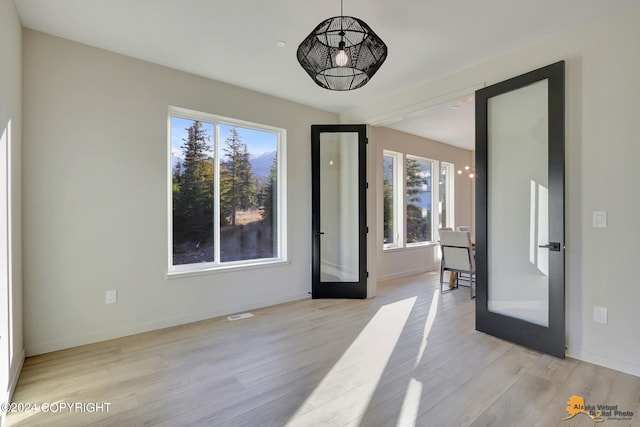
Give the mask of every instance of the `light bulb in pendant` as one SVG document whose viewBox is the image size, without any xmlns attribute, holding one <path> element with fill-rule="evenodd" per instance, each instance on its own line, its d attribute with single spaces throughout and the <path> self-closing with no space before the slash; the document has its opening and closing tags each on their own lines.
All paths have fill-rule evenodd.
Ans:
<svg viewBox="0 0 640 427">
<path fill-rule="evenodd" d="M 342 40 L 339 44 L 339 49 L 337 53 L 334 58 L 335 62 L 338 67 L 343 67 L 347 65 L 349 61 L 349 57 L 345 50 L 345 44 Z"/>
</svg>

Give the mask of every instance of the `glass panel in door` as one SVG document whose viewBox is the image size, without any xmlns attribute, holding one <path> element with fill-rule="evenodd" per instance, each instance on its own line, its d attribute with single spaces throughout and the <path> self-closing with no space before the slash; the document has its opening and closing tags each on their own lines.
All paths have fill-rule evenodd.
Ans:
<svg viewBox="0 0 640 427">
<path fill-rule="evenodd" d="M 488 232 L 491 237 L 488 241 L 488 311 L 528 321 L 543 326 L 549 326 L 548 300 L 549 296 L 549 249 L 538 247 L 548 243 L 548 95 L 548 81 L 545 79 L 521 89 L 490 98 L 487 105 L 488 117 L 488 150 L 491 154 L 488 159 L 487 177 L 489 186 L 487 219 Z"/>
<path fill-rule="evenodd" d="M 320 196 L 321 200 L 320 223 L 321 236 L 320 263 L 320 281 L 325 282 L 357 282 L 359 278 L 359 231 L 358 182 L 358 134 L 354 132 L 320 133 Z"/>
</svg>

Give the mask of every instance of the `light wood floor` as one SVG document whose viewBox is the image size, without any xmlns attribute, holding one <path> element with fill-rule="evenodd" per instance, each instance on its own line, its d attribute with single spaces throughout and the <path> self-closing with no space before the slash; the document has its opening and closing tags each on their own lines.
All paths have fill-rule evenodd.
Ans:
<svg viewBox="0 0 640 427">
<path fill-rule="evenodd" d="M 437 290 L 437 275 L 431 274 L 380 284 L 378 297 L 368 300 L 305 300 L 253 311 L 254 317 L 233 322 L 219 318 L 34 357 L 26 359 L 14 397 L 15 403 L 41 403 L 78 402 L 110 402 L 108 413 L 53 413 L 49 412 L 9 413 L 7 426 L 129 426 L 148 425 L 171 426 L 484 426 L 559 426 L 596 425 L 584 413 L 564 422 L 568 399 L 573 395 L 583 396 L 587 404 L 618 404 L 618 409 L 635 412 L 630 421 L 607 421 L 599 425 L 640 426 L 640 378 L 570 359 L 561 360 L 510 344 L 474 330 L 474 306 L 465 287 L 442 295 Z"/>
</svg>

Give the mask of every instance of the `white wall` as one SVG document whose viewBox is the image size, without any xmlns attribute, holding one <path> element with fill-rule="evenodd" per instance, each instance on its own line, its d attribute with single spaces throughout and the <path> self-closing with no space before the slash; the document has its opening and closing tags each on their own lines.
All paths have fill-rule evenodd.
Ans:
<svg viewBox="0 0 640 427">
<path fill-rule="evenodd" d="M 639 323 L 640 286 L 632 268 L 638 261 L 638 216 L 640 200 L 636 195 L 640 176 L 637 120 L 640 115 L 640 53 L 636 44 L 640 38 L 640 7 L 590 24 L 580 29 L 483 64 L 467 69 L 374 104 L 361 107 L 340 118 L 346 121 L 366 121 L 389 115 L 409 105 L 416 105 L 481 84 L 491 84 L 562 59 L 566 59 L 566 244 L 566 280 L 568 355 L 640 376 L 640 341 L 636 330 Z M 608 211 L 609 226 L 605 229 L 594 229 L 591 225 L 591 217 L 594 210 Z M 608 307 L 609 321 L 607 325 L 592 323 L 593 305 Z"/>
<path fill-rule="evenodd" d="M 336 115 L 236 87 L 198 77 L 25 29 L 24 40 L 24 256 L 25 346 L 30 355 L 306 297 L 310 288 L 311 239 L 311 221 L 310 124 L 337 122 Z M 167 262 L 167 106 L 177 106 L 287 129 L 289 265 L 166 280 Z M 105 306 L 105 290 L 118 289 L 118 304 Z"/>
<path fill-rule="evenodd" d="M 375 211 L 381 213 L 383 209 L 382 183 L 383 179 L 383 150 L 389 150 L 454 164 L 456 170 L 467 165 L 472 165 L 472 152 L 461 148 L 451 146 L 384 127 L 369 127 L 369 149 L 375 153 L 375 161 L 369 164 L 370 169 L 375 171 L 375 178 L 369 182 L 369 197 L 373 196 L 376 202 Z M 381 281 L 439 269 L 440 261 L 439 247 L 435 244 L 423 246 L 394 249 L 383 251 L 383 216 L 379 214 L 372 234 L 370 226 L 370 238 L 375 242 L 375 246 L 369 249 L 374 251 L 376 257 L 377 279 Z M 475 182 L 466 176 L 462 177 L 455 176 L 454 181 L 455 186 L 454 193 L 455 217 L 454 221 L 456 225 L 468 225 L 473 226 L 472 205 L 472 187 Z"/>
<path fill-rule="evenodd" d="M 11 121 L 10 149 L 11 156 L 10 160 L 11 227 L 9 234 L 11 253 L 10 257 L 11 265 L 9 280 L 11 306 L 9 324 L 11 337 L 2 336 L 3 341 L 10 337 L 13 343 L 10 349 L 9 359 L 11 364 L 9 374 L 9 384 L 1 384 L 0 395 L 3 402 L 7 402 L 5 394 L 8 390 L 15 387 L 24 358 L 24 351 L 22 327 L 22 244 L 21 231 L 22 227 L 21 214 L 21 188 L 22 104 L 21 100 L 22 82 L 22 32 L 21 25 L 13 0 L 0 0 L 0 134 L 9 130 L 8 125 Z"/>
</svg>

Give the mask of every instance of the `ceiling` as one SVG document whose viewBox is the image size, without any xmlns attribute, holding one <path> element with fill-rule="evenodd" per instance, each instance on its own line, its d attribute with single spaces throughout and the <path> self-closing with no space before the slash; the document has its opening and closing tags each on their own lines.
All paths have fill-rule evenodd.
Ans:
<svg viewBox="0 0 640 427">
<path fill-rule="evenodd" d="M 392 120 L 384 126 L 397 130 L 470 150 L 475 150 L 475 97 L 471 95 L 460 99 L 438 105 L 423 111 L 418 111 L 413 114 L 405 115 L 400 120 Z"/>
<path fill-rule="evenodd" d="M 296 62 L 297 46 L 321 20 L 340 14 L 340 1 L 241 0 L 15 0 L 22 23 L 26 27 L 104 49 L 337 113 L 380 100 L 445 75 L 508 53 L 599 18 L 638 4 L 638 0 L 422 0 L 344 0 L 344 15 L 355 16 L 367 22 L 389 47 L 388 58 L 370 82 L 362 88 L 347 92 L 334 92 L 318 87 Z M 460 126 L 459 116 L 473 117 L 473 105 L 462 101 L 456 110 L 450 103 L 422 115 L 388 125 L 397 129 L 455 145 L 468 146 L 473 143 L 473 121 Z M 277 47 L 277 41 L 287 42 L 284 47 Z"/>
</svg>

